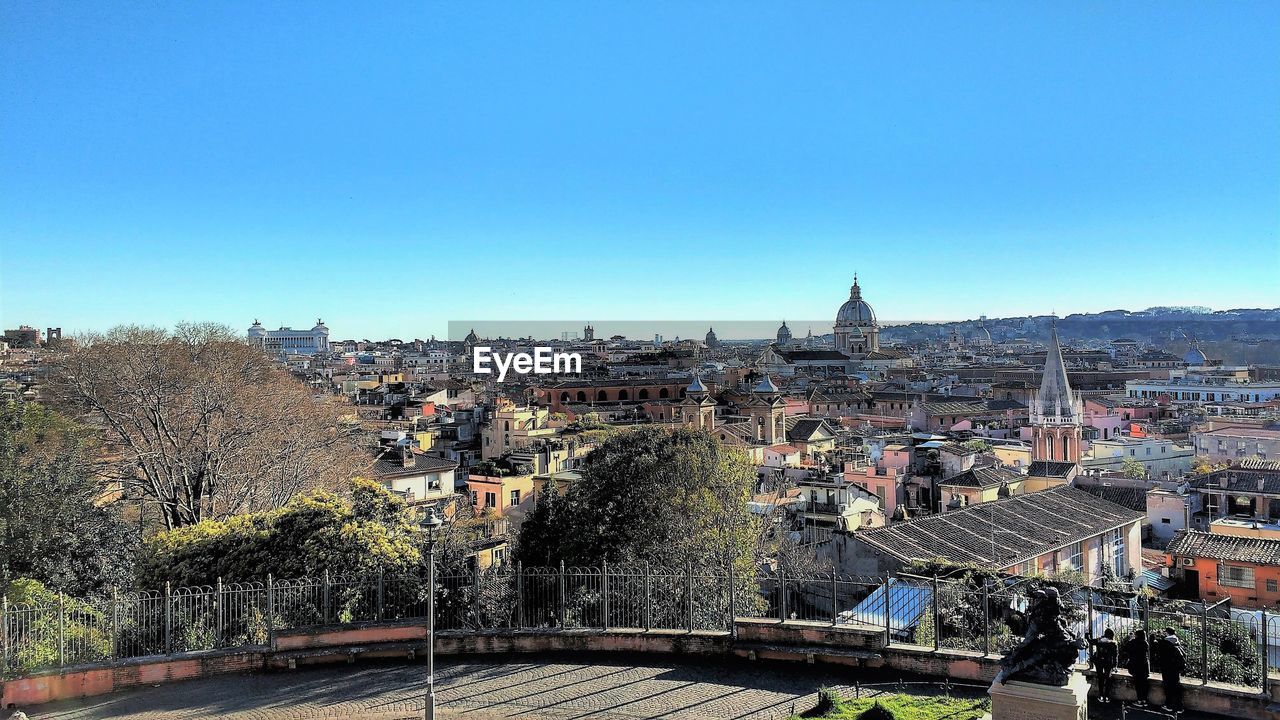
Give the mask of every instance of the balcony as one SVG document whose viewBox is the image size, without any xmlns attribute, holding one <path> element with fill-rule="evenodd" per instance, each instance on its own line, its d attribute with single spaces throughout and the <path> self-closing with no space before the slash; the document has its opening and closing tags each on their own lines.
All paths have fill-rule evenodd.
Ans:
<svg viewBox="0 0 1280 720">
<path fill-rule="evenodd" d="M 813 501 L 807 501 L 804 506 L 805 513 L 838 515 L 842 514 L 843 506 L 837 503 L 832 503 Z"/>
</svg>

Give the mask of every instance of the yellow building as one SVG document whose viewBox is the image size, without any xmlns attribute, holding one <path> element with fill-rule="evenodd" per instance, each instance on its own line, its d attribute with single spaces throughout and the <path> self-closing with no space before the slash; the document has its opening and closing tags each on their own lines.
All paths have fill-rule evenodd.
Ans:
<svg viewBox="0 0 1280 720">
<path fill-rule="evenodd" d="M 1030 464 L 1024 485 L 1026 492 L 1038 492 L 1063 485 L 1069 485 L 1078 473 L 1079 467 L 1075 462 L 1037 460 Z"/>
<path fill-rule="evenodd" d="M 547 408 L 518 406 L 508 401 L 499 405 L 494 415 L 482 431 L 481 458 L 486 459 L 496 458 L 507 452 L 530 445 L 533 440 L 539 438 L 547 438 L 555 436 L 558 430 L 549 424 L 550 412 Z"/>
<path fill-rule="evenodd" d="M 517 526 L 525 510 L 532 507 L 535 483 L 533 474 L 501 476 L 488 476 L 471 474 L 467 480 L 471 501 L 477 516 L 486 515 L 509 517 Z"/>
<path fill-rule="evenodd" d="M 1008 467 L 1027 467 L 1031 462 L 1031 447 L 1024 445 L 1009 445 L 997 444 L 992 447 L 990 451 L 1002 464 Z"/>
</svg>

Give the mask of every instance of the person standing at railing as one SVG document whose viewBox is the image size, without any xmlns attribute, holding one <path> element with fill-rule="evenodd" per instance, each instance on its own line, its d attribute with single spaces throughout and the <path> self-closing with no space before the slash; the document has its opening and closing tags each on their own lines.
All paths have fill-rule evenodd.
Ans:
<svg viewBox="0 0 1280 720">
<path fill-rule="evenodd" d="M 1150 685 L 1150 661 L 1151 647 L 1147 639 L 1145 630 L 1136 629 L 1131 638 L 1125 642 L 1122 648 L 1122 663 L 1132 678 L 1136 696 L 1135 707 L 1147 707 Z"/>
<path fill-rule="evenodd" d="M 1096 670 L 1098 679 L 1100 702 L 1109 703 L 1111 699 L 1112 676 L 1117 665 L 1118 649 L 1114 631 L 1107 627 L 1102 638 L 1096 640 L 1091 635 L 1087 638 L 1091 649 L 1090 658 Z"/>
<path fill-rule="evenodd" d="M 1181 642 L 1173 627 L 1165 628 L 1165 635 L 1157 643 L 1157 654 L 1165 697 L 1163 708 L 1168 711 L 1179 712 L 1183 710 L 1181 675 L 1185 668 L 1185 653 Z"/>
</svg>

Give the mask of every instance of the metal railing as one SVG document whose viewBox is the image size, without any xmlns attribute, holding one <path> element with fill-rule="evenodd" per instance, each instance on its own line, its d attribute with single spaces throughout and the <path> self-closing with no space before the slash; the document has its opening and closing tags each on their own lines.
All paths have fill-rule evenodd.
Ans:
<svg viewBox="0 0 1280 720">
<path fill-rule="evenodd" d="M 1001 654 L 1015 646 L 1024 631 L 1030 581 L 1008 580 L 980 586 L 971 582 L 899 573 L 891 577 L 860 577 L 831 572 L 810 572 L 800 576 L 762 570 L 746 577 L 729 567 L 601 564 L 593 567 L 501 567 L 436 573 L 436 628 L 443 631 L 582 628 L 736 632 L 736 618 L 813 622 L 864 630 L 888 645 L 904 644 Z M 269 646 L 275 634 L 313 626 L 425 619 L 428 606 L 428 582 L 419 575 L 336 576 L 326 572 L 321 577 L 203 585 L 126 593 L 113 592 L 102 598 L 76 599 L 59 594 L 53 602 L 20 605 L 0 600 L 0 678 L 53 668 L 191 651 Z M 1064 593 L 1068 621 L 1078 633 L 1099 637 L 1110 627 L 1121 644 L 1141 627 L 1153 641 L 1167 627 L 1175 628 L 1183 646 L 1187 677 L 1265 688 L 1269 670 L 1280 668 L 1280 614 L 1233 610 L 1224 603 L 1210 606 L 1186 603 L 1154 604 L 1140 596 L 1100 592 L 1096 588 L 1078 587 Z"/>
</svg>

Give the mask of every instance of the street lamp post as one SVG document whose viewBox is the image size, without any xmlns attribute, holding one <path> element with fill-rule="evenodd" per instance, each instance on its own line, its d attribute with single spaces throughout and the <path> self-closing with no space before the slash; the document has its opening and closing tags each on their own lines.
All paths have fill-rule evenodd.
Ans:
<svg viewBox="0 0 1280 720">
<path fill-rule="evenodd" d="M 437 535 L 443 524 L 434 507 L 428 507 L 424 516 L 420 522 L 420 527 L 425 535 L 428 554 L 428 622 L 427 627 L 428 637 L 427 660 L 427 694 L 425 700 L 425 720 L 435 720 L 434 667 L 434 642 L 435 638 L 434 621 L 434 610 L 436 589 L 435 576 L 435 556 Z"/>
</svg>

